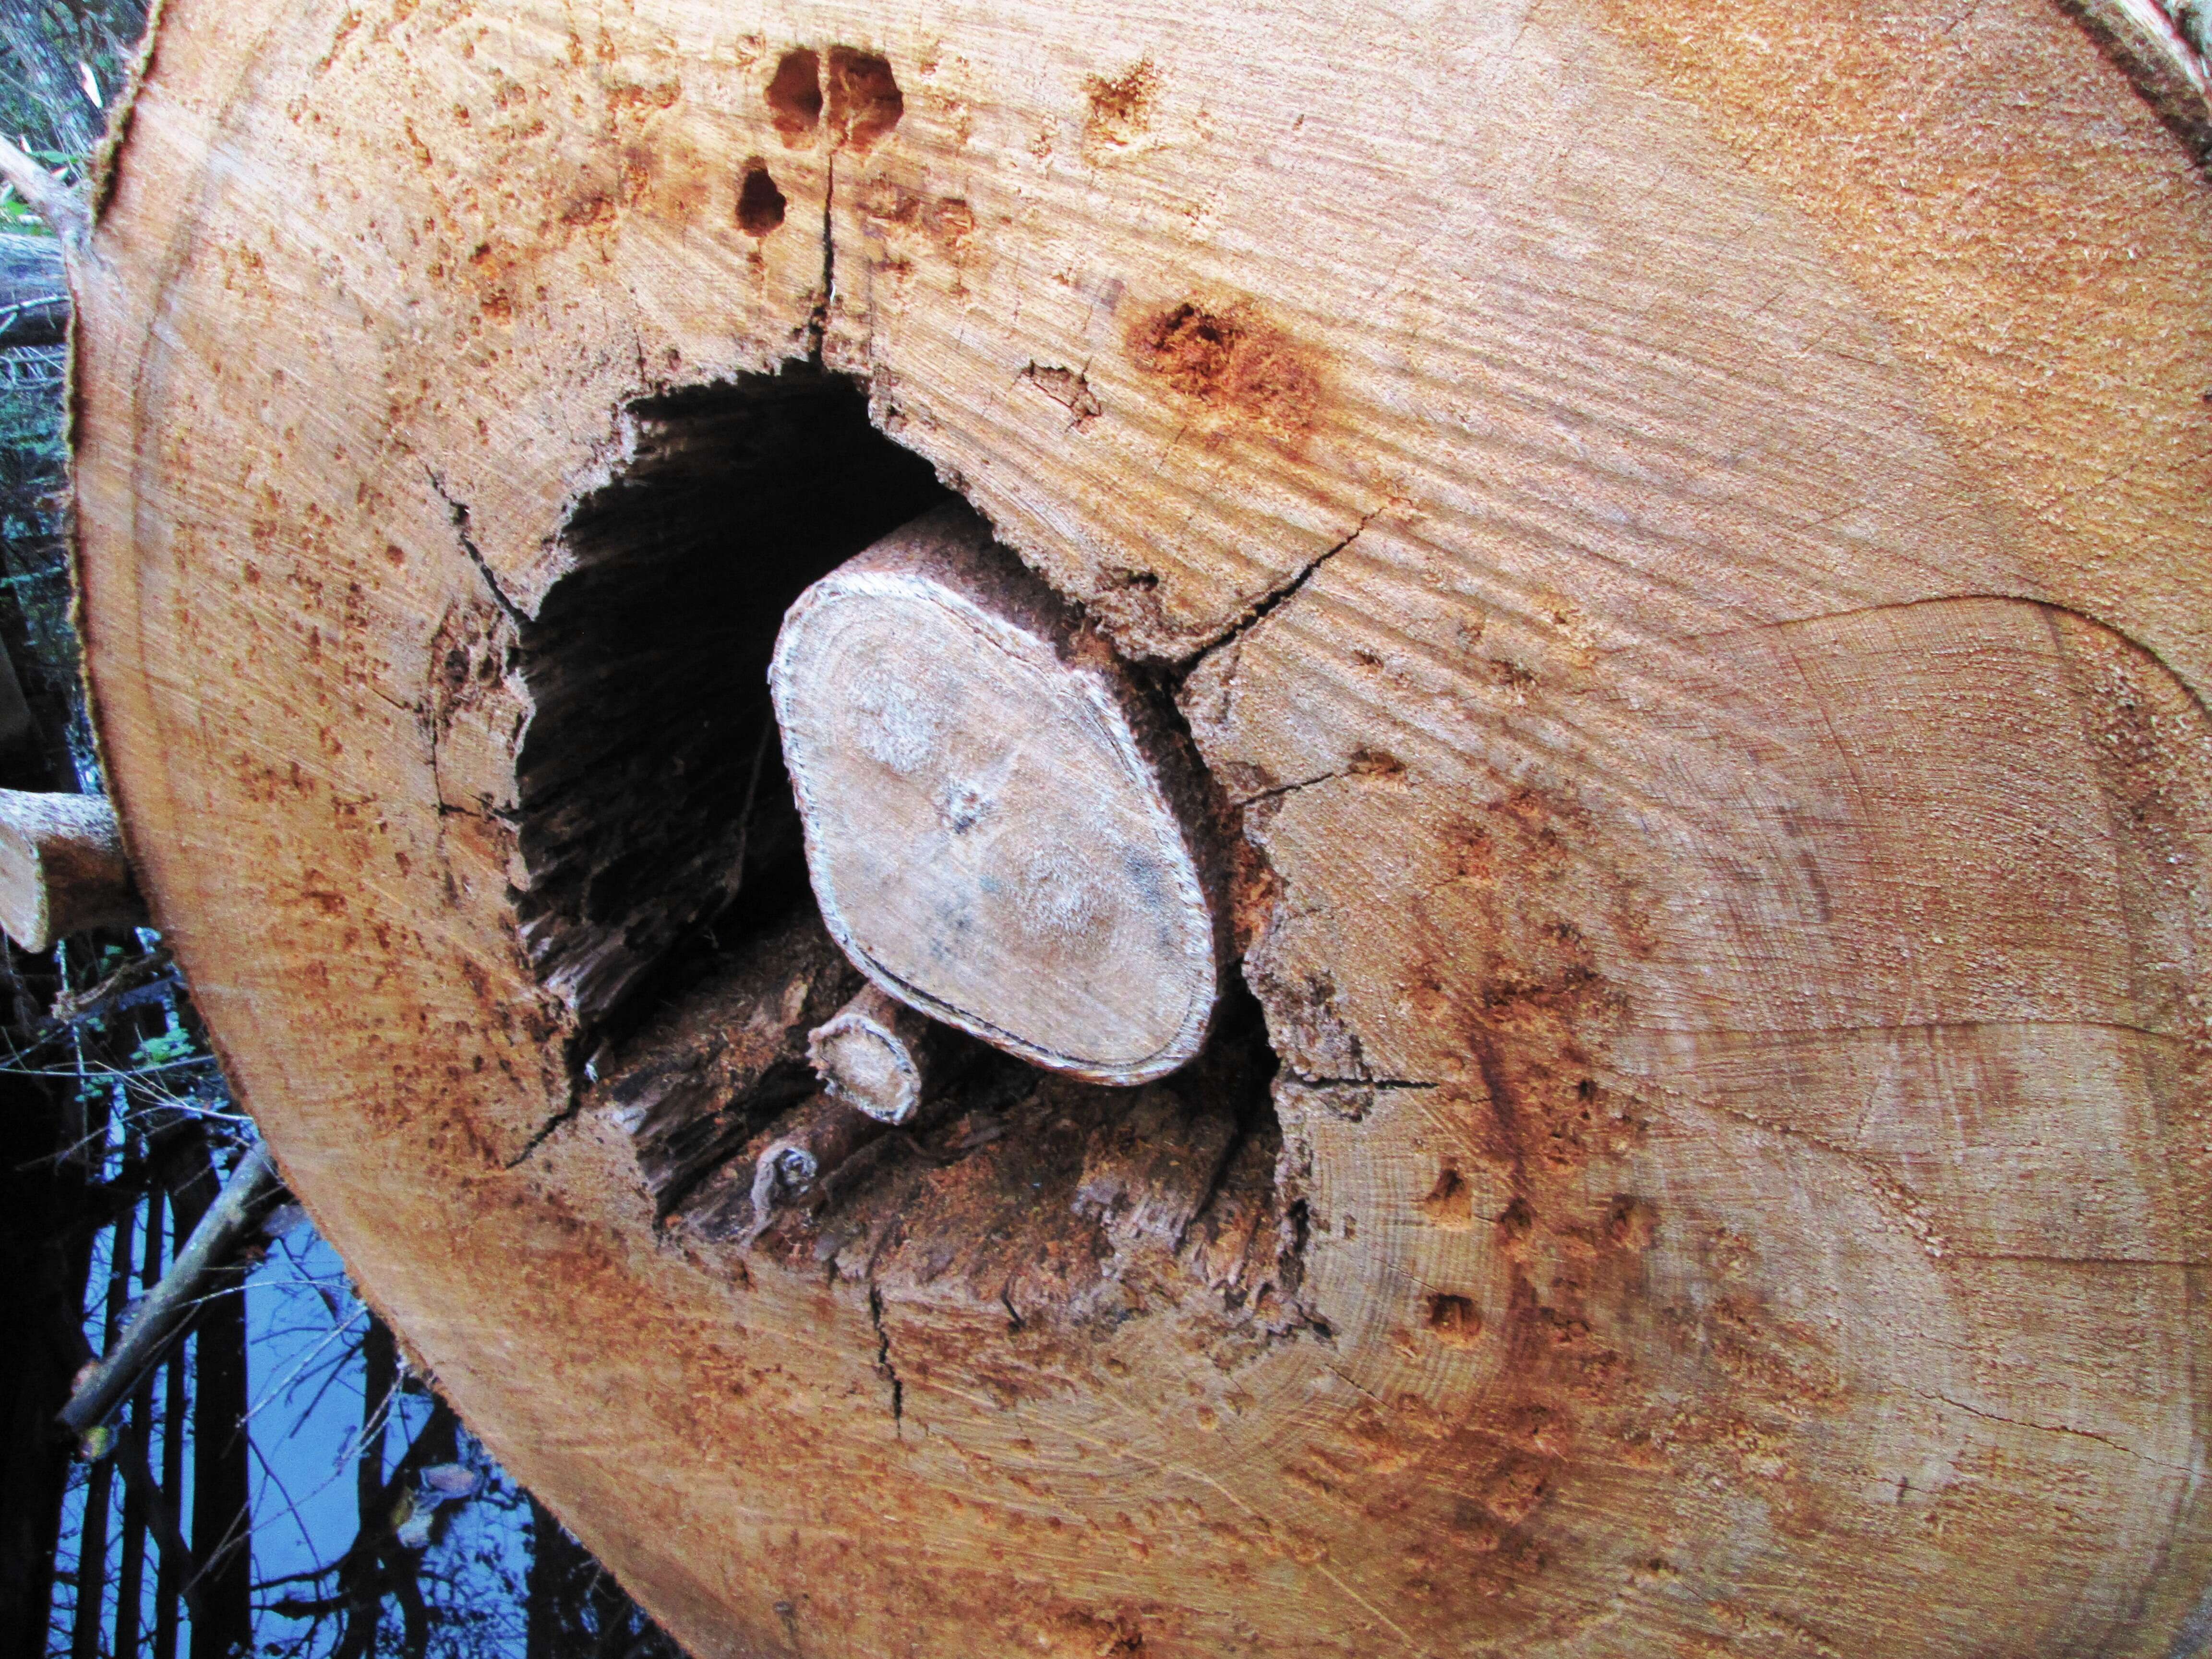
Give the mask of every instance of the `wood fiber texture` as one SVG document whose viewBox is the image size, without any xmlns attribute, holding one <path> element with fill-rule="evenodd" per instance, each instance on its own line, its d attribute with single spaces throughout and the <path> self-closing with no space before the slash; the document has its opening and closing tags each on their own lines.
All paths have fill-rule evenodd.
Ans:
<svg viewBox="0 0 2212 1659">
<path fill-rule="evenodd" d="M 292 1188 L 475 1431 L 699 1655 L 2189 1655 L 2212 1628 L 2206 1325 L 2212 498 L 2212 197 L 2191 156 L 2072 18 L 2041 0 L 1758 0 L 1158 7 L 169 0 L 76 280 L 82 614 L 100 738 L 142 883 Z M 1243 842 L 1235 915 L 1255 1015 L 1164 1083 L 1112 1091 L 981 1059 L 936 1128 L 883 1133 L 820 1200 L 745 1246 L 752 1157 L 805 1103 L 804 1035 L 857 988 L 803 916 L 690 1003 L 622 1024 L 778 835 L 746 770 L 712 773 L 694 691 L 714 656 L 623 647 L 586 678 L 563 639 L 701 612 L 682 595 L 622 611 L 678 551 L 771 628 L 798 581 L 774 554 L 812 515 L 832 564 L 920 507 L 804 484 L 806 454 L 750 473 L 787 488 L 725 494 L 655 458 L 694 389 L 778 372 L 773 397 L 837 380 L 1178 705 Z M 725 842 L 623 861 L 655 776 Z M 592 740 L 621 783 L 543 785 L 517 757 L 621 707 Z M 649 498 L 725 539 L 639 532 L 606 563 L 584 528 Z"/>
</svg>

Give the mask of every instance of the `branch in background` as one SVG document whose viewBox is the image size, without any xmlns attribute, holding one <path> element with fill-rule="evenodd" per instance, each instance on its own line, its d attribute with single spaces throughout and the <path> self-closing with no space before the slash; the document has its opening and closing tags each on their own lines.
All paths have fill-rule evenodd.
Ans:
<svg viewBox="0 0 2212 1659">
<path fill-rule="evenodd" d="M 200 1318 L 195 1322 L 191 1538 L 198 1569 L 202 1613 L 191 1623 L 191 1659 L 239 1659 L 252 1650 L 250 1448 L 244 1420 L 250 1407 L 245 1297 L 222 1290 L 243 1291 L 243 1270 L 215 1274 L 216 1284 L 199 1298 Z M 262 1206 L 283 1194 L 258 1146 L 247 1157 L 264 1164 L 259 1172 L 240 1169 L 226 1185 L 227 1195 L 244 1176 L 249 1191 L 235 1206 L 241 1213 L 239 1249 L 245 1252 L 264 1236 L 252 1215 L 258 1187 Z M 216 1210 L 228 1208 L 219 1196 Z"/>
<path fill-rule="evenodd" d="M 386 1427 L 401 1382 L 396 1345 L 388 1328 L 373 1317 L 363 1343 L 363 1427 L 356 1459 L 357 1535 L 338 1560 L 293 1577 L 318 1583 L 335 1576 L 334 1594 L 278 1600 L 268 1609 L 283 1618 L 300 1619 L 339 1613 L 343 1621 L 333 1659 L 364 1659 L 381 1650 L 378 1638 L 386 1595 L 398 1601 L 402 1623 L 402 1651 L 411 1659 L 422 1659 L 429 1640 L 429 1614 L 420 1588 L 421 1551 L 431 1541 L 432 1527 L 423 1525 L 425 1504 L 434 1517 L 440 1505 L 471 1497 L 479 1485 L 472 1474 L 453 1462 L 459 1449 L 459 1420 L 442 1400 L 435 1400 L 428 1419 L 388 1474 L 385 1471 Z"/>
<path fill-rule="evenodd" d="M 200 1612 L 198 1588 L 198 1573 L 183 1535 L 178 1516 L 150 1468 L 143 1439 L 134 1436 L 126 1437 L 117 1461 L 126 1485 L 144 1508 L 149 1525 L 161 1554 L 161 1580 L 174 1585 L 187 1610 L 197 1619 Z M 165 1649 L 157 1638 L 156 1651 L 173 1651 L 173 1637 Z M 181 1445 L 181 1437 L 173 1437 L 165 1444 Z M 172 1474 L 173 1485 L 180 1476 L 180 1468 Z M 161 1591 L 156 1601 L 165 1600 L 171 1592 Z"/>
<path fill-rule="evenodd" d="M 205 1297 L 227 1285 L 246 1249 L 261 1237 L 263 1223 L 289 1196 L 264 1147 L 257 1146 L 246 1155 L 158 1284 L 148 1292 L 111 1352 L 82 1378 L 58 1420 L 82 1438 L 106 1420 L 187 1328 Z"/>
<path fill-rule="evenodd" d="M 53 1020 L 66 1023 L 105 1012 L 112 1005 L 120 1004 L 130 995 L 169 975 L 173 959 L 166 945 L 139 957 L 131 958 L 94 984 L 79 992 L 64 992 L 54 998 L 51 1012 Z"/>
<path fill-rule="evenodd" d="M 0 179 L 4 179 L 31 209 L 52 229 L 61 243 L 65 258 L 73 259 L 82 254 L 89 239 L 91 226 L 90 210 L 75 190 L 9 141 L 0 137 Z"/>
</svg>

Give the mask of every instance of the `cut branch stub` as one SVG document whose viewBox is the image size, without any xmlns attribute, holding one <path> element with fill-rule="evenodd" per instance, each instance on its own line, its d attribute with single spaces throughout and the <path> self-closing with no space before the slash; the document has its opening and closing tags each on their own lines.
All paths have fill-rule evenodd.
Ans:
<svg viewBox="0 0 2212 1659">
<path fill-rule="evenodd" d="M 44 951 L 57 939 L 95 927 L 135 926 L 146 920 L 146 910 L 124 852 L 115 815 L 106 799 L 97 796 L 0 790 L 0 928 L 26 951 Z"/>
<path fill-rule="evenodd" d="M 903 1124 L 915 1118 L 929 1084 L 931 1057 L 938 1029 L 926 1017 L 871 983 L 808 1036 L 808 1059 L 830 1093 L 886 1124 Z"/>
<path fill-rule="evenodd" d="M 885 1133 L 885 1122 L 825 1094 L 800 1108 L 785 1125 L 785 1133 L 762 1150 L 757 1163 L 751 1192 L 753 1218 L 745 1239 L 750 1243 L 773 1224 L 786 1208 L 835 1174 L 850 1158 Z"/>
<path fill-rule="evenodd" d="M 830 933 L 872 981 L 908 1005 L 1036 1064 L 1097 1081 L 1134 1085 L 1167 1073 L 1200 1051 L 1214 1008 L 1223 956 L 1221 913 L 1200 830 L 1204 817 L 1194 762 L 1118 661 L 966 507 L 938 508 L 876 544 L 808 590 L 787 615 L 769 674 L 788 767 L 804 823 L 811 880 Z"/>
</svg>

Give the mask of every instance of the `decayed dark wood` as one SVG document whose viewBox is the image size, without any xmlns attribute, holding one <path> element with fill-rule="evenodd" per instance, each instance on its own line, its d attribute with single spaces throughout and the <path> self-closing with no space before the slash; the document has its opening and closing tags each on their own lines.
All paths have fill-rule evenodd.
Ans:
<svg viewBox="0 0 2212 1659">
<path fill-rule="evenodd" d="M 709 974 L 646 1027 L 594 1059 L 587 1103 L 629 1136 L 657 1212 L 665 1216 L 683 1204 L 700 1182 L 722 1167 L 787 1109 L 817 1092 L 820 1085 L 807 1056 L 807 1034 L 848 1000 L 863 982 L 806 906 L 744 941 L 748 946 L 736 965 Z"/>
<path fill-rule="evenodd" d="M 441 799 L 517 824 L 522 865 L 520 930 L 538 973 L 590 1023 L 607 1016 L 669 951 L 797 846 L 763 678 L 781 611 L 810 581 L 943 494 L 922 464 L 875 441 L 857 417 L 857 394 L 796 366 L 789 374 L 644 404 L 625 418 L 622 477 L 583 500 L 562 532 L 562 553 L 576 568 L 530 616 L 487 599 L 449 612 L 440 629 L 436 714 Z M 513 786 L 480 777 L 487 744 L 511 744 L 521 732 Z M 854 486 L 826 501 L 805 482 L 824 462 L 849 469 Z M 456 534 L 474 546 L 477 533 L 463 507 L 451 505 Z"/>
<path fill-rule="evenodd" d="M 939 1026 L 872 983 L 808 1036 L 808 1058 L 830 1095 L 888 1124 L 899 1125 L 915 1118 L 931 1085 Z"/>
<path fill-rule="evenodd" d="M 774 1224 L 786 1208 L 805 1200 L 857 1153 L 885 1133 L 887 1122 L 843 1100 L 825 1094 L 811 1101 L 779 1126 L 777 1137 L 757 1154 L 750 1196 L 753 1217 L 747 1236 L 748 1243 Z"/>
<path fill-rule="evenodd" d="M 1187 1063 L 1203 1046 L 1218 993 L 1228 934 L 1220 855 L 1205 837 L 1212 813 L 1188 747 L 1108 647 L 963 505 L 950 504 L 903 527 L 810 588 L 785 617 L 769 678 L 817 897 L 831 935 L 883 990 L 926 1013 L 1039 1065 L 1106 1083 L 1139 1084 Z"/>
<path fill-rule="evenodd" d="M 134 925 L 145 921 L 145 908 L 126 858 L 113 811 L 106 800 L 94 796 L 0 790 L 0 927 L 25 951 L 43 951 L 55 940 L 92 927 Z"/>
<path fill-rule="evenodd" d="M 1015 1332 L 1033 1328 L 1044 1353 L 1064 1320 L 1115 1317 L 1170 1285 L 1191 1286 L 1211 1305 L 1192 1322 L 1193 1340 L 1224 1355 L 1328 1330 L 1302 1291 L 1309 1215 L 1304 1181 L 1281 1168 L 1282 1142 L 1266 1102 L 1269 1066 L 1255 1009 L 1242 1002 L 1199 1060 L 1164 1081 L 1134 1088 L 1093 1084 L 1041 1070 L 952 1033 L 969 1052 L 947 1057 L 959 1081 L 908 1125 L 889 1129 L 827 1097 L 805 1103 L 779 1120 L 696 1189 L 681 1218 L 683 1236 L 698 1247 L 742 1243 L 752 1261 L 836 1264 L 841 1276 L 868 1262 L 888 1308 L 916 1310 L 911 1299 L 930 1283 L 966 1285 Z"/>
</svg>

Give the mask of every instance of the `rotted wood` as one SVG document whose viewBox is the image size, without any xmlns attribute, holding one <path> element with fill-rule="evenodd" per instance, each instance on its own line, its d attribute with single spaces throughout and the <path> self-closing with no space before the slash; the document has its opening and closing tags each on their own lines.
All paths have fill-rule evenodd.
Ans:
<svg viewBox="0 0 2212 1659">
<path fill-rule="evenodd" d="M 466 810 L 505 814 L 519 823 L 520 934 L 538 975 L 589 1024 L 605 1020 L 673 947 L 796 848 L 799 838 L 763 681 L 781 612 L 812 579 L 944 495 L 916 457 L 872 448 L 854 391 L 796 365 L 789 374 L 647 404 L 626 413 L 622 476 L 579 501 L 560 538 L 574 572 L 530 613 L 495 588 L 489 601 L 451 611 L 440 626 L 439 764 L 441 799 Z M 721 476 L 734 453 L 755 463 L 737 546 Z M 512 787 L 473 784 L 484 755 L 520 737 Z M 823 464 L 854 475 L 856 485 L 826 501 L 805 482 Z M 474 549 L 478 533 L 465 505 L 441 501 L 457 539 Z"/>
<path fill-rule="evenodd" d="M 95 927 L 135 926 L 147 920 L 147 911 L 126 856 L 114 812 L 105 799 L 96 796 L 0 790 L 0 928 L 21 948 L 33 953 L 47 950 L 54 940 Z"/>
<path fill-rule="evenodd" d="M 835 1175 L 852 1157 L 881 1136 L 890 1126 L 887 1120 L 864 1111 L 843 1098 L 824 1094 L 811 1102 L 780 1127 L 777 1137 L 756 1157 L 750 1196 L 753 1217 L 746 1236 L 747 1243 L 775 1224 L 784 1208 L 811 1194 L 822 1181 Z"/>
<path fill-rule="evenodd" d="M 1265 1103 L 1271 1066 L 1249 1000 L 1242 1002 L 1199 1059 L 1164 1080 L 1137 1087 L 1094 1084 L 1033 1066 L 953 1031 L 941 1074 L 957 1081 L 905 1125 L 890 1126 L 823 1092 L 782 1110 L 718 1170 L 694 1186 L 667 1223 L 696 1249 L 730 1244 L 781 1262 L 835 1262 L 841 1275 L 872 1261 L 878 1285 L 941 1278 L 973 1286 L 1018 1328 L 1135 1305 L 1163 1280 L 1202 1285 L 1219 1306 L 1206 1338 L 1230 1349 L 1326 1328 L 1300 1293 L 1307 1215 L 1300 1182 L 1278 1179 L 1283 1145 Z"/>
<path fill-rule="evenodd" d="M 1221 854 L 1206 838 L 1212 812 L 1188 747 L 1101 638 L 1006 550 L 972 508 L 951 503 L 896 532 L 806 591 L 785 617 L 769 678 L 816 895 L 830 933 L 879 988 L 915 1008 L 1038 1065 L 1099 1081 L 1133 1085 L 1169 1073 L 1199 1053 L 1211 1024 L 1228 945 Z"/>
<path fill-rule="evenodd" d="M 665 1218 L 683 1206 L 702 1181 L 724 1168 L 790 1109 L 817 1094 L 821 1085 L 808 1056 L 808 1036 L 864 985 L 808 906 L 793 912 L 750 939 L 741 962 L 708 975 L 647 1025 L 594 1056 L 586 1103 L 629 1137 L 657 1214 Z"/>
</svg>

